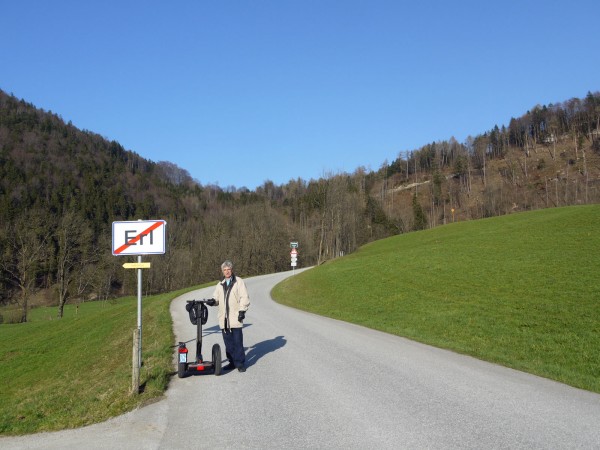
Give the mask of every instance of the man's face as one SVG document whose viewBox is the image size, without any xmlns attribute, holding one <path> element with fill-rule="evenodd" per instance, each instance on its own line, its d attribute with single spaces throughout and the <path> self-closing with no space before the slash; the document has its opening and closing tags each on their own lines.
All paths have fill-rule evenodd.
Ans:
<svg viewBox="0 0 600 450">
<path fill-rule="evenodd" d="M 230 278 L 232 273 L 232 269 L 228 267 L 224 267 L 222 271 L 225 278 Z"/>
</svg>

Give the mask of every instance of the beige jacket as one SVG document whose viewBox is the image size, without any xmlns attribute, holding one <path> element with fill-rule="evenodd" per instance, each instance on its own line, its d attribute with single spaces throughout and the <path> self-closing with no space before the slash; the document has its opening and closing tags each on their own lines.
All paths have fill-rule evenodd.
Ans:
<svg viewBox="0 0 600 450">
<path fill-rule="evenodd" d="M 218 283 L 214 291 L 213 296 L 218 306 L 218 312 L 219 328 L 226 329 L 226 320 L 229 328 L 239 328 L 244 327 L 242 323 L 238 321 L 238 315 L 239 311 L 247 311 L 250 304 L 249 297 L 244 281 L 235 275 L 232 275 L 230 284 L 228 287 L 225 281 Z"/>
</svg>

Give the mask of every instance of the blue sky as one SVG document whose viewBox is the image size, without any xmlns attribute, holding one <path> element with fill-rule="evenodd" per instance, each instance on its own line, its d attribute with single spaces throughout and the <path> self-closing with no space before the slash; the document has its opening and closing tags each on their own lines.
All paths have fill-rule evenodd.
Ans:
<svg viewBox="0 0 600 450">
<path fill-rule="evenodd" d="M 0 53 L 0 89 L 53 112 L 80 128 L 96 132 L 153 161 L 170 161 L 185 169 L 202 184 L 255 188 L 268 179 L 278 185 L 297 178 L 309 180 L 362 167 L 372 170 L 430 142 L 454 138 L 460 141 L 507 123 L 538 104 L 547 105 L 600 90 L 599 0 L 545 1 L 434 1 L 408 2 L 385 0 L 277 0 L 83 1 L 1 0 Z"/>
</svg>

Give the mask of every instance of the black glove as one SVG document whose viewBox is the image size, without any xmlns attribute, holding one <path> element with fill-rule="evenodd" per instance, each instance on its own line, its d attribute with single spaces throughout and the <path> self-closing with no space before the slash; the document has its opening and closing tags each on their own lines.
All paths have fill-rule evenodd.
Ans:
<svg viewBox="0 0 600 450">
<path fill-rule="evenodd" d="M 214 306 L 216 304 L 216 300 L 212 298 L 206 301 L 206 304 L 210 306 Z"/>
<path fill-rule="evenodd" d="M 238 316 L 238 321 L 241 322 L 245 319 L 245 311 L 239 311 Z"/>
<path fill-rule="evenodd" d="M 191 302 L 187 302 L 186 307 L 185 307 L 188 312 L 192 309 L 193 305 Z"/>
</svg>

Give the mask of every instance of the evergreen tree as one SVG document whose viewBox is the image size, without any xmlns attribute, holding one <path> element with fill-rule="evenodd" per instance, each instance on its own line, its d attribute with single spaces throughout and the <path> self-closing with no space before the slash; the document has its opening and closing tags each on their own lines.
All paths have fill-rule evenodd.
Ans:
<svg viewBox="0 0 600 450">
<path fill-rule="evenodd" d="M 414 224 L 413 228 L 415 231 L 427 229 L 427 219 L 423 210 L 423 209 L 418 201 L 417 196 L 415 191 L 412 202 L 414 219 Z"/>
</svg>

